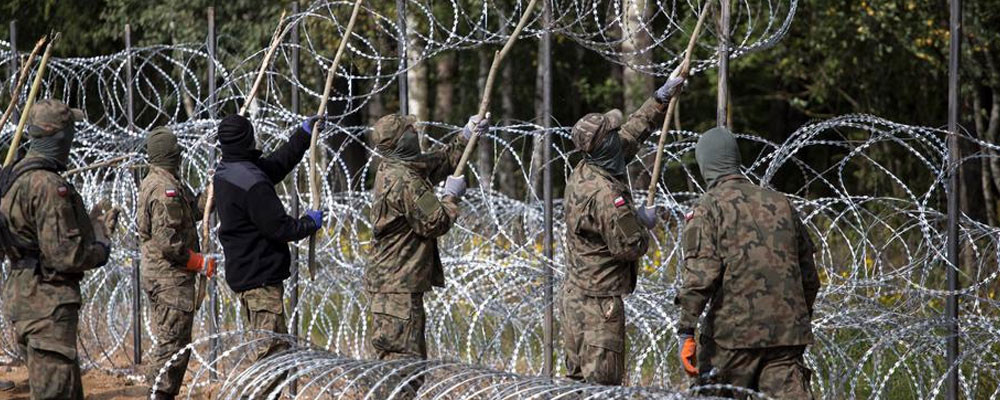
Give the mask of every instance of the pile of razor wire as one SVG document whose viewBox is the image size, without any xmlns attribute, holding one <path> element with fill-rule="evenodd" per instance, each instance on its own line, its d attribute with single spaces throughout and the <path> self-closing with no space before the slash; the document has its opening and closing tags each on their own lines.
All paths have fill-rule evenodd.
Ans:
<svg viewBox="0 0 1000 400">
<path fill-rule="evenodd" d="M 286 304 L 286 315 L 298 325 L 298 337 L 282 336 L 292 349 L 254 365 L 246 357 L 271 334 L 247 331 L 240 303 L 224 282 L 224 270 L 217 277 L 217 309 L 203 305 L 197 312 L 186 396 L 253 397 L 274 378 L 303 398 L 387 398 L 404 393 L 413 380 L 423 380 L 420 398 L 675 398 L 693 395 L 677 360 L 675 297 L 682 257 L 678 242 L 685 215 L 702 192 L 693 161 L 695 132 L 671 131 L 665 154 L 665 180 L 655 198 L 666 222 L 656 229 L 654 243 L 644 259 L 636 292 L 626 298 L 628 333 L 626 387 L 598 387 L 542 377 L 545 274 L 554 274 L 558 330 L 559 294 L 566 267 L 561 199 L 554 206 L 555 253 L 549 260 L 541 250 L 544 227 L 542 192 L 536 180 L 541 164 L 523 151 L 552 133 L 553 175 L 568 177 L 577 159 L 564 127 L 545 129 L 529 121 L 497 125 L 482 139 L 492 147 L 495 169 L 470 164 L 472 182 L 493 182 L 514 177 L 520 190 L 513 194 L 473 184 L 461 205 L 462 215 L 440 243 L 447 287 L 426 295 L 428 361 L 373 361 L 368 341 L 372 330 L 362 279 L 372 238 L 368 211 L 373 199 L 366 186 L 380 157 L 368 140 L 369 127 L 344 125 L 344 118 L 366 108 L 373 97 L 393 92 L 398 75 L 440 53 L 496 46 L 504 41 L 527 2 L 432 2 L 408 1 L 408 34 L 417 51 L 403 68 L 395 44 L 400 32 L 392 2 L 365 2 L 359 19 L 372 21 L 372 32 L 352 34 L 339 75 L 346 81 L 330 98 L 344 104 L 321 134 L 322 205 L 330 216 L 317 240 L 317 268 L 309 272 L 302 261 L 298 305 Z M 945 216 L 941 206 L 948 177 L 946 131 L 903 125 L 866 115 L 848 115 L 805 125 L 782 143 L 767 142 L 751 134 L 740 134 L 742 145 L 757 152 L 743 164 L 750 179 L 769 186 L 778 175 L 800 186 L 790 193 L 814 239 L 823 286 L 813 319 L 817 342 L 806 354 L 815 393 L 824 398 L 939 397 L 946 376 L 944 298 Z M 195 192 L 201 191 L 216 160 L 211 157 L 219 115 L 242 104 L 265 48 L 232 66 L 209 58 L 205 44 L 144 47 L 101 57 L 51 59 L 41 96 L 86 106 L 88 121 L 79 123 L 70 165 L 80 167 L 127 154 L 136 156 L 121 164 L 79 172 L 70 178 L 88 205 L 107 197 L 123 211 L 110 264 L 85 275 L 79 341 L 82 366 L 142 379 L 132 366 L 133 265 L 139 254 L 136 220 L 137 175 L 142 171 L 144 137 L 153 126 L 167 125 L 177 133 L 185 152 L 181 172 Z M 651 2 L 645 17 L 628 23 L 621 1 L 553 0 L 553 24 L 532 19 L 521 38 L 527 41 L 547 31 L 570 39 L 610 60 L 656 76 L 666 76 L 677 64 L 702 1 Z M 967 398 L 1000 398 L 996 289 L 1000 249 L 997 229 L 963 217 L 959 231 L 972 264 L 962 267 L 961 391 Z M 293 44 L 282 43 L 251 112 L 260 148 L 266 152 L 282 144 L 308 111 L 292 112 L 287 92 L 295 88 L 315 104 L 322 94 L 288 73 Z M 733 56 L 773 46 L 784 36 L 798 6 L 795 0 L 739 1 L 733 4 Z M 344 29 L 351 1 L 319 1 L 287 19 L 300 25 L 302 62 L 329 66 L 333 54 L 320 40 Z M 629 167 L 634 197 L 643 199 L 655 149 L 656 132 Z M 292 202 L 311 203 L 305 162 L 276 189 L 290 210 Z M 714 67 L 714 34 L 710 23 L 694 61 L 695 73 Z M 422 123 L 433 143 L 449 141 L 461 128 L 448 120 Z M 0 353 L 11 360 L 20 358 L 7 320 L 0 317 Z M 148 300 L 142 299 L 143 351 L 148 353 L 157 340 L 149 324 Z M 125 92 L 132 85 L 137 128 L 129 130 Z M 211 93 L 204 79 L 206 66 L 213 64 L 222 83 Z M 622 44 L 643 33 L 650 44 L 624 52 Z M 0 69 L 12 59 L 9 44 L 0 42 Z M 557 334 L 555 374 L 566 372 Z M 132 55 L 136 79 L 125 81 L 126 56 Z M 975 147 L 1000 151 L 997 145 L 962 136 Z M 16 121 L 0 128 L 3 140 L 9 141 Z M 366 153 L 360 166 L 350 159 L 359 151 Z M 209 329 L 212 316 L 220 323 L 218 334 Z M 884 155 L 909 153 L 905 162 Z"/>
</svg>

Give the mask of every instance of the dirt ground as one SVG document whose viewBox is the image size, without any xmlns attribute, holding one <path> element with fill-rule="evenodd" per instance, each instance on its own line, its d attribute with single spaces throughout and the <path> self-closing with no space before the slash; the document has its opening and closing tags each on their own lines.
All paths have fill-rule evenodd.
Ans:
<svg viewBox="0 0 1000 400">
<path fill-rule="evenodd" d="M 147 386 L 135 383 L 124 378 L 112 375 L 96 370 L 90 370 L 83 373 L 83 384 L 86 399 L 95 400 L 117 400 L 148 399 Z M 0 366 L 0 378 L 14 381 L 16 386 L 13 391 L 4 392 L 0 391 L 0 400 L 26 400 L 30 399 L 27 377 L 27 369 L 23 366 Z"/>
</svg>

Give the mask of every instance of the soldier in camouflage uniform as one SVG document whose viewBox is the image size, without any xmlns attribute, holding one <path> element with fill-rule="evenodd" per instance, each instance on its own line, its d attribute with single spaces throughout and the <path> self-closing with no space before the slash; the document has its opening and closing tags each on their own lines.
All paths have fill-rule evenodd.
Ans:
<svg viewBox="0 0 1000 400">
<path fill-rule="evenodd" d="M 728 384 L 762 392 L 771 397 L 782 399 L 812 399 L 809 379 L 812 372 L 804 365 L 803 356 L 806 346 L 812 343 L 811 318 L 820 283 L 813 257 L 814 247 L 792 203 L 781 193 L 753 184 L 740 174 L 740 154 L 735 137 L 725 128 L 715 128 L 703 134 L 696 146 L 696 158 L 708 189 L 696 205 L 684 229 L 682 243 L 685 260 L 682 273 L 683 282 L 675 301 L 681 310 L 678 326 L 682 364 L 690 375 L 701 373 L 699 384 Z M 709 308 L 697 344 L 693 337 L 698 320 L 707 304 Z M 735 393 L 716 393 L 730 397 Z"/>
<path fill-rule="evenodd" d="M 374 327 L 371 342 L 377 359 L 426 358 L 426 346 L 424 337 L 425 315 L 422 295 L 434 287 L 444 287 L 444 276 L 436 239 L 448 232 L 458 215 L 458 203 L 465 190 L 465 179 L 450 176 L 459 160 L 473 129 L 483 133 L 487 128 L 487 119 L 479 120 L 477 116 L 472 117 L 460 134 L 447 146 L 422 154 L 415 128 L 416 117 L 392 114 L 382 117 L 374 126 L 372 138 L 377 151 L 384 156 L 376 171 L 371 218 L 373 225 L 373 245 L 364 279 L 366 290 L 370 293 Z M 434 185 L 447 177 L 443 196 L 440 200 L 435 194 Z M 416 390 L 420 382 L 415 382 L 412 388 Z"/>
<path fill-rule="evenodd" d="M 624 122 L 620 110 L 588 114 L 576 123 L 572 131 L 574 146 L 584 154 L 584 159 L 576 166 L 567 183 L 565 198 L 568 254 L 567 281 L 564 286 L 562 302 L 562 326 L 568 378 L 604 385 L 621 385 L 624 377 L 625 315 L 622 297 L 633 292 L 636 284 L 638 261 L 647 251 L 649 238 L 647 230 L 655 225 L 657 219 L 653 209 L 635 206 L 626 178 L 626 163 L 638 153 L 639 147 L 661 123 L 669 98 L 677 93 L 684 79 L 674 78 L 666 83 Z"/>
<path fill-rule="evenodd" d="M 11 274 L 5 285 L 5 311 L 14 328 L 17 342 L 27 361 L 31 399 L 84 399 L 76 346 L 79 308 L 81 304 L 80 284 L 85 271 L 103 266 L 109 259 L 110 246 L 107 236 L 113 226 L 116 213 L 105 204 L 95 207 L 88 216 L 81 197 L 69 183 L 60 175 L 66 168 L 75 131 L 74 122 L 82 119 L 82 112 L 55 100 L 42 100 L 31 108 L 29 116 L 29 151 L 23 159 L 0 172 L 0 242 L 12 266 Z"/>
<path fill-rule="evenodd" d="M 191 341 L 193 320 L 198 300 L 196 296 L 196 275 L 204 269 L 209 278 L 214 274 L 215 261 L 200 254 L 197 225 L 202 216 L 194 196 L 180 178 L 181 151 L 174 133 L 164 126 L 153 130 L 147 139 L 147 148 L 150 170 L 141 183 L 139 196 L 138 225 L 142 254 L 141 268 L 142 286 L 150 301 L 153 332 L 157 339 L 147 371 L 148 382 L 156 387 L 152 399 L 173 399 L 179 392 L 189 359 L 189 351 L 168 364 L 173 356 Z M 161 367 L 166 370 L 160 375 Z"/>
</svg>

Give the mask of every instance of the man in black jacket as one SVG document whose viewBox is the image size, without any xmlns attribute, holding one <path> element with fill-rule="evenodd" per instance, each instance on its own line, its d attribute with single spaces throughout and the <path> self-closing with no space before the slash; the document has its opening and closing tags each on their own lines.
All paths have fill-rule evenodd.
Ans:
<svg viewBox="0 0 1000 400">
<path fill-rule="evenodd" d="M 297 219 L 288 215 L 274 188 L 275 184 L 282 181 L 301 159 L 310 145 L 310 132 L 316 117 L 307 119 L 291 136 L 287 142 L 266 157 L 255 147 L 253 128 L 249 120 L 238 115 L 224 117 L 218 128 L 218 137 L 222 151 L 222 158 L 214 178 L 216 208 L 220 221 L 219 235 L 225 256 L 225 274 L 228 285 L 239 297 L 248 318 L 248 329 L 287 333 L 283 309 L 283 280 L 290 276 L 290 253 L 287 243 L 308 237 L 322 227 L 322 211 L 311 210 Z M 254 362 L 286 349 L 285 343 L 278 340 L 268 340 L 252 357 Z"/>
</svg>

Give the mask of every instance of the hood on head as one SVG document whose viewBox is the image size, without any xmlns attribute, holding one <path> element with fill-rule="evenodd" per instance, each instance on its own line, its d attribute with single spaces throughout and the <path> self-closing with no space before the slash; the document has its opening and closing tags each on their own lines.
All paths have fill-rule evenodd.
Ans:
<svg viewBox="0 0 1000 400">
<path fill-rule="evenodd" d="M 617 109 L 613 109 L 605 113 L 591 113 L 586 115 L 575 124 L 572 130 L 572 139 L 574 144 L 577 149 L 584 153 L 589 153 L 603 143 L 605 138 L 609 132 L 616 131 L 620 128 L 623 122 L 623 115 L 621 111 Z"/>
<path fill-rule="evenodd" d="M 696 145 L 695 154 L 701 175 L 710 189 L 722 177 L 730 175 L 740 174 L 741 157 L 736 137 L 727 129 L 723 127 L 717 127 L 709 130 L 701 135 Z"/>
<path fill-rule="evenodd" d="M 68 164 L 70 152 L 76 129 L 75 122 L 84 120 L 84 116 L 81 110 L 71 108 L 59 100 L 45 99 L 34 104 L 29 112 L 28 121 L 29 125 L 28 134 L 30 136 L 29 151 L 37 155 L 54 160 L 64 167 Z"/>
<path fill-rule="evenodd" d="M 176 175 L 179 170 L 181 159 L 181 151 L 176 135 L 168 127 L 162 126 L 152 130 L 147 139 L 146 143 L 148 159 L 150 164 L 170 171 Z"/>
<path fill-rule="evenodd" d="M 415 128 L 417 117 L 410 115 L 389 114 L 379 119 L 373 128 L 372 139 L 377 151 L 386 157 L 403 160 L 412 160 L 421 155 L 419 143 Z"/>
<path fill-rule="evenodd" d="M 218 132 L 217 136 L 221 147 L 224 159 L 231 161 L 238 161 L 253 160 L 260 156 L 260 152 L 256 148 L 254 137 L 254 130 L 250 121 L 245 117 L 238 115 L 229 115 L 222 119 L 218 127 Z"/>
</svg>

